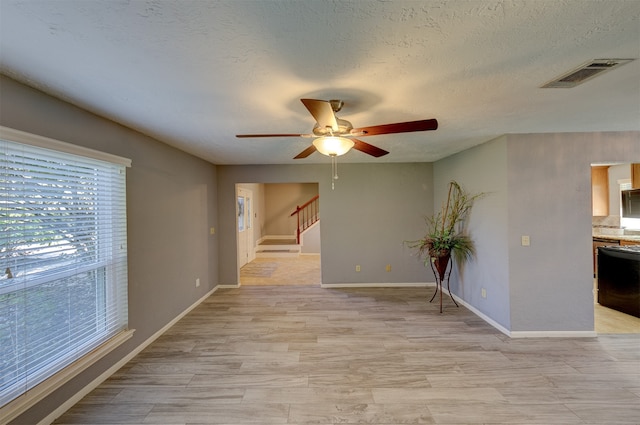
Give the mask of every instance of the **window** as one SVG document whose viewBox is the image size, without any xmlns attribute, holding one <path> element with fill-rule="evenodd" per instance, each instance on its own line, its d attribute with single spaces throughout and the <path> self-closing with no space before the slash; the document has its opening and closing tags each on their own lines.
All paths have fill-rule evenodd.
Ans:
<svg viewBox="0 0 640 425">
<path fill-rule="evenodd" d="M 127 266 L 125 169 L 129 160 L 2 128 L 0 147 L 0 406 L 4 405 L 60 371 L 127 328 Z M 68 152 L 93 153 L 89 157 Z"/>
<path fill-rule="evenodd" d="M 242 196 L 238 196 L 237 200 L 238 227 L 239 232 L 243 232 L 245 229 L 245 209 L 244 202 L 245 198 Z"/>
</svg>

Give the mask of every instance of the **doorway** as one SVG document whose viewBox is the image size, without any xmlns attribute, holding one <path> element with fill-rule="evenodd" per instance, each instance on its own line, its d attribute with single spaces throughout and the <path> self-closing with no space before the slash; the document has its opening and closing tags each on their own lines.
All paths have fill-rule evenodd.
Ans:
<svg viewBox="0 0 640 425">
<path fill-rule="evenodd" d="M 295 214 L 298 209 L 319 195 L 319 183 L 238 183 L 236 187 L 237 218 L 238 282 L 243 285 L 321 285 L 320 238 L 320 225 L 319 220 L 310 227 L 308 221 L 298 244 L 297 235 L 301 218 Z M 319 201 L 315 201 L 316 217 L 319 217 Z M 304 219 L 310 218 L 306 209 Z"/>
<path fill-rule="evenodd" d="M 635 317 L 598 304 L 597 249 L 600 246 L 606 246 L 626 244 L 633 244 L 633 241 L 626 241 L 625 229 L 628 225 L 621 216 L 621 207 L 620 202 L 622 190 L 631 188 L 631 173 L 632 167 L 630 163 L 613 162 L 593 164 L 591 169 L 592 201 L 592 220 L 594 288 L 594 309 L 595 331 L 599 334 L 640 333 L 640 318 Z"/>
<path fill-rule="evenodd" d="M 238 264 L 239 269 L 254 259 L 254 254 L 253 248 L 254 244 L 253 219 L 253 194 L 251 190 L 239 186 L 237 190 L 236 215 L 237 218 Z"/>
</svg>

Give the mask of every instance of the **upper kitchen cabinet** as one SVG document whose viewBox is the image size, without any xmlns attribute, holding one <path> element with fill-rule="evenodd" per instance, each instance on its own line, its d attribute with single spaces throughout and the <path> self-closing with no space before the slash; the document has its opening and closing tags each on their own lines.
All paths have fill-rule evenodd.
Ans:
<svg viewBox="0 0 640 425">
<path fill-rule="evenodd" d="M 631 165 L 631 178 L 632 188 L 635 189 L 640 189 L 640 163 L 634 163 L 632 164 Z"/>
<path fill-rule="evenodd" d="M 592 216 L 609 216 L 609 183 L 608 172 L 609 166 L 592 166 L 591 169 L 592 191 Z"/>
</svg>

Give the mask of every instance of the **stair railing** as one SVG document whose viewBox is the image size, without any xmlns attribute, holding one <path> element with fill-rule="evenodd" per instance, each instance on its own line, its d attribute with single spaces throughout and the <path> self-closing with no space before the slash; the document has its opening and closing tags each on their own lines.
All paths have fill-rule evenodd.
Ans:
<svg viewBox="0 0 640 425">
<path fill-rule="evenodd" d="M 296 238 L 297 243 L 300 244 L 300 235 L 308 228 L 319 220 L 319 195 L 316 195 L 304 204 L 301 206 L 297 206 L 296 210 L 289 216 L 293 217 L 294 215 L 297 217 Z"/>
</svg>

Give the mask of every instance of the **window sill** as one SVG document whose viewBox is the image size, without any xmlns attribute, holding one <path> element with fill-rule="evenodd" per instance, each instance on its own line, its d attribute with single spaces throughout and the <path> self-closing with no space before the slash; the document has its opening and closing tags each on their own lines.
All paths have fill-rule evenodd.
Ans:
<svg viewBox="0 0 640 425">
<path fill-rule="evenodd" d="M 9 422 L 25 412 L 34 405 L 39 402 L 112 351 L 132 337 L 135 329 L 122 331 L 92 351 L 24 394 L 13 400 L 0 408 L 0 417 Z"/>
</svg>

